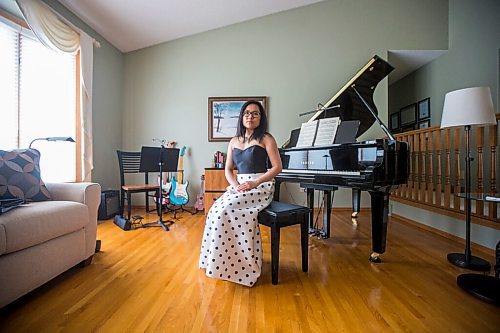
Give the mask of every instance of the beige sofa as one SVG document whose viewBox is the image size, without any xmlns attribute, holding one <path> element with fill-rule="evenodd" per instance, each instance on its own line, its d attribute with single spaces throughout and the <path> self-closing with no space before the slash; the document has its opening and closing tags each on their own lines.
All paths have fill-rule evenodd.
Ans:
<svg viewBox="0 0 500 333">
<path fill-rule="evenodd" d="M 80 263 L 86 265 L 90 263 L 95 252 L 97 221 L 97 212 L 99 204 L 101 188 L 99 184 L 93 183 L 48 183 L 47 187 L 53 200 L 29 203 L 25 206 L 19 207 L 0 215 L 0 307 L 4 306 L 43 284 L 72 267 Z"/>
</svg>

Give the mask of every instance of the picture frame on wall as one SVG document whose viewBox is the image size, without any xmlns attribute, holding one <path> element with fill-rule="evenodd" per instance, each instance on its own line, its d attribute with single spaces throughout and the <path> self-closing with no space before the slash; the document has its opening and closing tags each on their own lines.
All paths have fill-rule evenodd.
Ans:
<svg viewBox="0 0 500 333">
<path fill-rule="evenodd" d="M 430 126 L 430 119 L 425 120 L 421 121 L 418 124 L 418 129 L 420 129 L 429 128 Z"/>
<path fill-rule="evenodd" d="M 397 112 L 390 115 L 390 129 L 393 130 L 398 130 L 400 125 L 399 122 L 399 113 Z"/>
<path fill-rule="evenodd" d="M 426 98 L 418 102 L 418 119 L 421 120 L 427 119 L 430 118 L 430 98 Z"/>
<path fill-rule="evenodd" d="M 415 124 L 410 124 L 408 125 L 402 126 L 401 128 L 401 132 L 403 132 L 415 130 Z"/>
<path fill-rule="evenodd" d="M 253 100 L 259 101 L 267 113 L 268 111 L 266 106 L 267 102 L 267 97 L 263 96 L 250 96 L 246 97 L 208 97 L 208 138 L 209 142 L 229 142 L 236 134 L 239 115 L 242 105 L 248 101 Z"/>
<path fill-rule="evenodd" d="M 399 117 L 400 125 L 403 129 L 406 125 L 414 125 L 416 122 L 416 115 L 417 117 L 416 110 L 416 104 L 414 103 L 400 109 L 400 113 Z"/>
</svg>

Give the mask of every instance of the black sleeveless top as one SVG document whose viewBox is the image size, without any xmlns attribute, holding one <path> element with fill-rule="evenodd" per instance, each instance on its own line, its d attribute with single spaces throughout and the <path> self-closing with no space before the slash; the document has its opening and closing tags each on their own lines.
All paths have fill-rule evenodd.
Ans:
<svg viewBox="0 0 500 333">
<path fill-rule="evenodd" d="M 238 173 L 242 174 L 257 173 L 263 173 L 267 172 L 267 163 L 268 157 L 266 149 L 258 145 L 253 145 L 243 150 L 236 148 L 233 149 L 233 164 L 238 168 Z"/>
</svg>

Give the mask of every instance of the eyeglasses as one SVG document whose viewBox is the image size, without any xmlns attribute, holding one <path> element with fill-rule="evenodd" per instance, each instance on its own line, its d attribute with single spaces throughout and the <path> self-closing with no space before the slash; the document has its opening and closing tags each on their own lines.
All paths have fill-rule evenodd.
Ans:
<svg viewBox="0 0 500 333">
<path fill-rule="evenodd" d="M 251 112 L 245 111 L 243 115 L 245 117 L 250 117 L 255 118 L 260 116 L 260 112 L 255 111 Z"/>
</svg>

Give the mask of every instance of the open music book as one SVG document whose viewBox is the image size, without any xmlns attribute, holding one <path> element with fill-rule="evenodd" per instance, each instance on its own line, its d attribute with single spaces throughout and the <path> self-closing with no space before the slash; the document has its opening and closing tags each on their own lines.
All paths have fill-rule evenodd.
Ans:
<svg viewBox="0 0 500 333">
<path fill-rule="evenodd" d="M 326 118 L 312 121 L 312 122 L 302 124 L 297 143 L 296 147 L 307 147 L 316 146 L 329 145 L 334 143 L 337 130 L 341 121 L 339 117 L 335 117 L 331 118 Z"/>
</svg>

